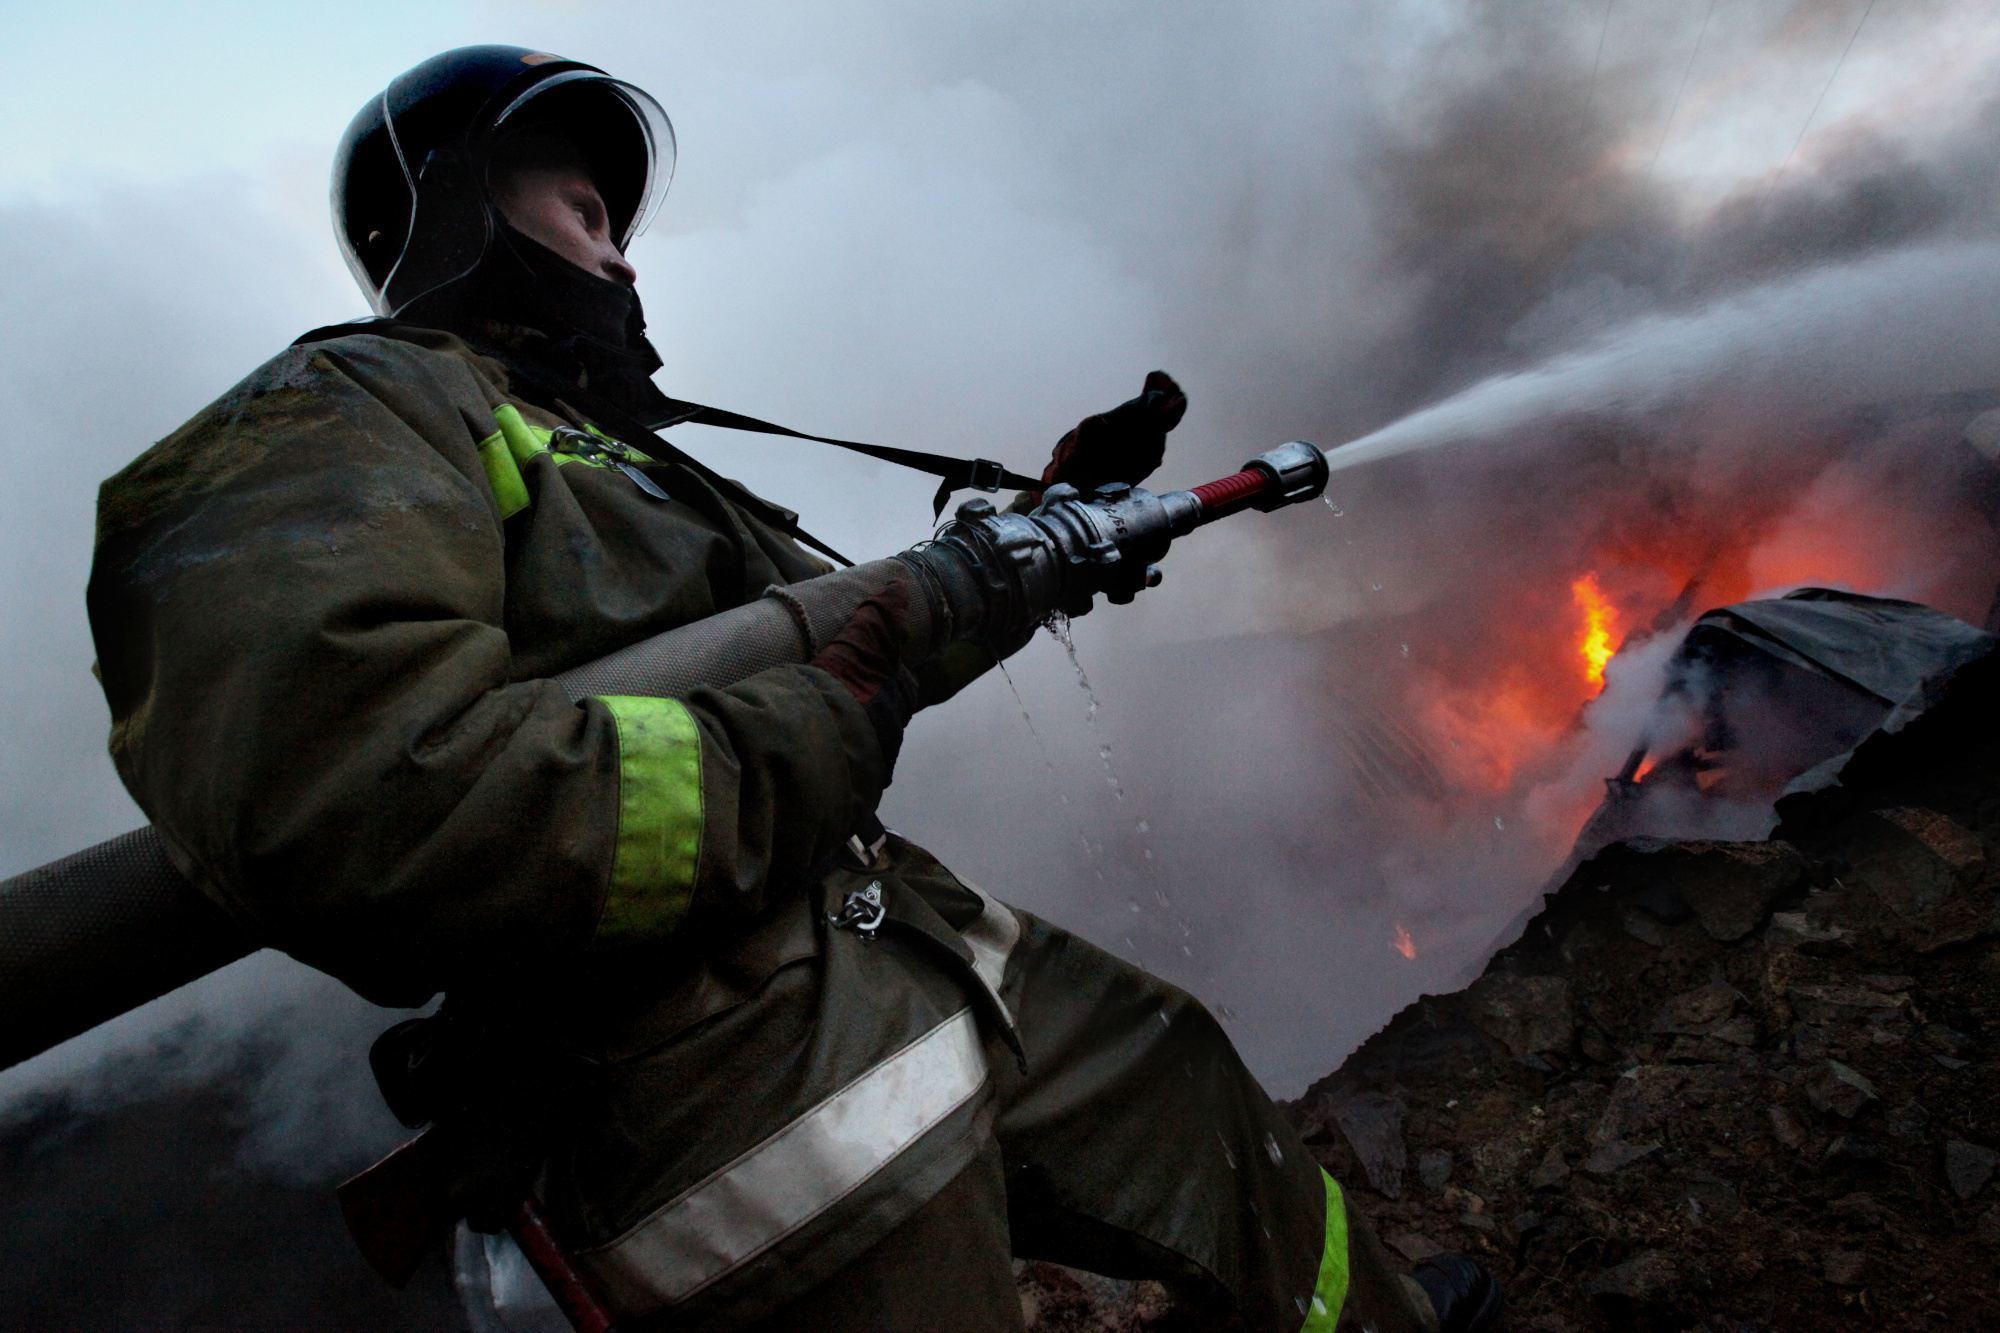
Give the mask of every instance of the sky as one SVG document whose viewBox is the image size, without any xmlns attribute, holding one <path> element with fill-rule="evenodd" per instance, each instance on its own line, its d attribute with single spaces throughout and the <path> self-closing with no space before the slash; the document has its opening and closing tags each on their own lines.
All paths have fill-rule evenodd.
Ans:
<svg viewBox="0 0 2000 1333">
<path fill-rule="evenodd" d="M 825 434 L 994 458 L 1034 472 L 1068 424 L 1129 397 L 1156 365 L 1177 374 L 1193 401 L 1158 483 L 1191 486 L 1288 437 L 1339 444 L 1476 383 L 1667 311 L 1698 319 L 1714 293 L 1978 230 L 1971 150 L 1995 90 L 2000 12 L 1986 0 L 1622 0 L 1531 3 L 966 4 L 363 3 L 314 14 L 263 4 L 0 6 L 0 38 L 15 54 L 0 121 L 0 387 L 15 481 L 0 498 L 0 871 L 18 871 L 141 822 L 109 768 L 83 604 L 95 485 L 305 329 L 366 312 L 330 239 L 325 168 L 346 120 L 392 76 L 437 49 L 490 39 L 588 60 L 653 91 L 674 120 L 681 150 L 671 194 L 633 253 L 668 392 Z M 1348 683 L 1278 649 L 1246 692 L 1240 636 L 1333 634 L 1375 616 L 1383 566 L 1427 570 L 1396 609 L 1414 614 L 1463 570 L 1411 556 L 1392 531 L 1417 501 L 1379 497 L 1348 529 L 1321 507 L 1220 525 L 1173 553 L 1163 588 L 1075 626 L 1095 713 L 1061 647 L 1046 639 L 912 735 L 888 816 L 982 886 L 1156 966 L 1222 1011 L 1253 1067 L 1278 1093 L 1302 1088 L 1419 991 L 1454 987 L 1533 887 L 1525 872 L 1499 897 L 1477 873 L 1387 861 L 1378 895 L 1351 897 L 1302 827 L 1341 823 L 1344 780 L 1299 724 L 1298 699 Z M 929 533 L 927 479 L 818 447 L 686 429 L 678 443 L 802 514 L 809 528 L 857 558 L 894 552 Z M 354 1069 L 378 1016 L 282 959 L 264 958 L 8 1078 L 85 1078 L 106 1051 L 192 1018 L 227 1036 L 274 1015 L 350 1035 L 313 1059 Z M 1908 236 L 1881 222 L 1845 250 L 1816 232 L 1767 260 L 1789 214 L 1900 162 L 1941 199 Z M 381 1139 L 363 1083 L 302 1081 L 308 1145 Z M 1834 301 L 1785 335 L 1805 341 L 1873 318 Z M 1413 905 L 1427 914 L 1414 961 L 1387 946 Z"/>
</svg>

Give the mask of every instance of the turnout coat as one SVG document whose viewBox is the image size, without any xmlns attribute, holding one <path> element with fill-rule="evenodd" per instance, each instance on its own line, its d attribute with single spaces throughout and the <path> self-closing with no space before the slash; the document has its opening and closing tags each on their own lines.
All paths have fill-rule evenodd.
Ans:
<svg viewBox="0 0 2000 1333">
<path fill-rule="evenodd" d="M 1184 994 L 985 894 L 893 835 L 874 853 L 850 847 L 889 778 L 873 727 L 843 686 L 812 666 L 785 666 L 681 700 L 565 697 L 554 674 L 828 569 L 762 516 L 682 465 L 643 462 L 663 501 L 606 461 L 564 448 L 593 423 L 558 399 L 525 396 L 505 363 L 442 331 L 380 324 L 287 349 L 103 485 L 89 606 L 118 772 L 191 879 L 254 934 L 387 1006 L 419 1006 L 439 993 L 474 1052 L 399 1054 L 424 1087 L 391 1105 L 413 1123 L 468 1126 L 462 1170 L 533 1190 L 624 1312 L 689 1328 L 762 1319 L 812 1289 L 907 1220 L 977 1160 L 991 1165 L 1001 1259 L 985 1303 L 1018 1323 L 1004 1248 L 1128 1274 L 1167 1269 L 1229 1288 L 1259 1328 L 1339 1309 L 1327 1229 L 1337 1199 L 1202 1008 Z M 882 901 L 879 930 L 832 923 L 854 893 Z"/>
</svg>

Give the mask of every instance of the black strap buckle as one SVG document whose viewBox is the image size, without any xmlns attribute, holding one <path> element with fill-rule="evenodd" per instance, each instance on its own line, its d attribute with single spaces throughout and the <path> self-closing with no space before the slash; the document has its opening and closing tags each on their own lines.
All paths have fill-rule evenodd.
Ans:
<svg viewBox="0 0 2000 1333">
<path fill-rule="evenodd" d="M 976 458 L 969 462 L 967 484 L 968 488 L 990 493 L 997 492 L 1000 488 L 1005 471 L 1003 465 L 996 461 Z"/>
</svg>

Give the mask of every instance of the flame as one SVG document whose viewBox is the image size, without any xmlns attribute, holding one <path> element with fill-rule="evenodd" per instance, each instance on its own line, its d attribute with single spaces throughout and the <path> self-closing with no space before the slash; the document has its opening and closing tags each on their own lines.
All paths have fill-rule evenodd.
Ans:
<svg viewBox="0 0 2000 1333">
<path fill-rule="evenodd" d="M 1596 571 L 1591 571 L 1571 584 L 1572 597 L 1583 614 L 1584 625 L 1579 641 L 1579 651 L 1585 665 L 1587 680 L 1594 689 L 1603 689 L 1606 666 L 1617 651 L 1611 634 L 1617 620 L 1617 611 L 1599 586 Z"/>
<path fill-rule="evenodd" d="M 1411 935 L 1405 927 L 1399 924 L 1395 928 L 1395 934 L 1393 944 L 1394 949 L 1408 960 L 1414 960 L 1417 955 L 1417 950 Z"/>
</svg>

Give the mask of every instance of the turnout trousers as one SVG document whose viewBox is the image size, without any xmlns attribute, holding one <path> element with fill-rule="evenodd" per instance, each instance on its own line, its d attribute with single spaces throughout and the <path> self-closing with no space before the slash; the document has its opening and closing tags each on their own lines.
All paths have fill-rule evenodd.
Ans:
<svg viewBox="0 0 2000 1333">
<path fill-rule="evenodd" d="M 1181 1303 L 1241 1319 L 1249 1330 L 1434 1330 L 1429 1304 L 1399 1271 L 1248 1072 L 1215 1019 L 1192 996 L 1027 913 L 1008 908 L 952 876 L 920 849 L 895 839 L 874 865 L 845 867 L 692 989 L 606 1062 L 610 1072 L 571 1148 L 553 1160 L 543 1194 L 622 1314 L 621 1328 L 806 1333 L 999 1333 L 1024 1327 L 1011 1259 L 1042 1259 L 1118 1278 L 1161 1280 Z"/>
</svg>

